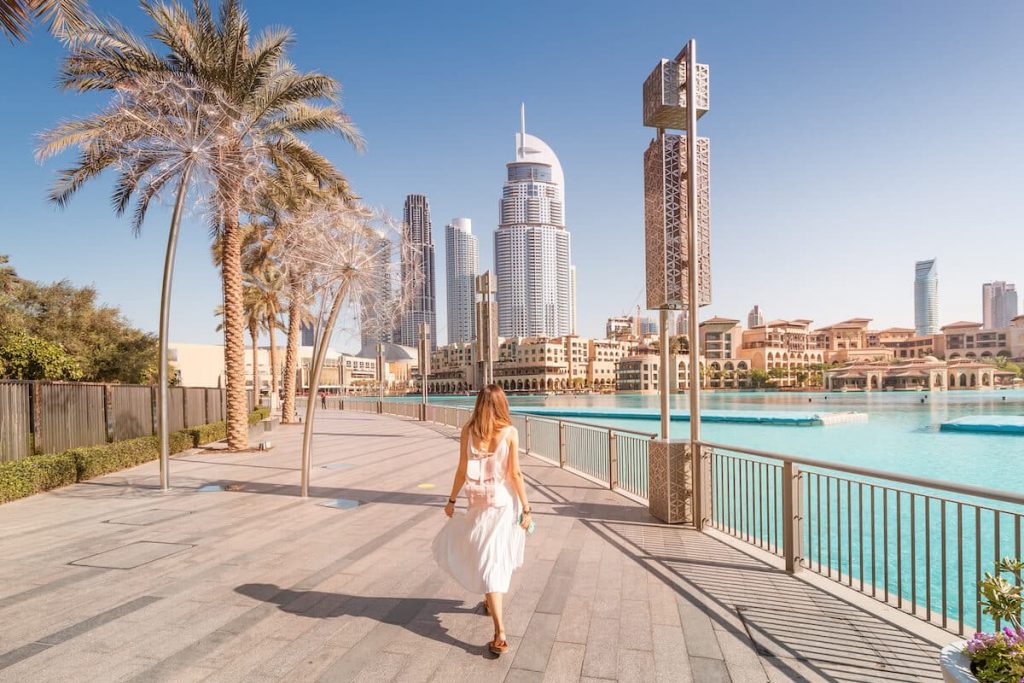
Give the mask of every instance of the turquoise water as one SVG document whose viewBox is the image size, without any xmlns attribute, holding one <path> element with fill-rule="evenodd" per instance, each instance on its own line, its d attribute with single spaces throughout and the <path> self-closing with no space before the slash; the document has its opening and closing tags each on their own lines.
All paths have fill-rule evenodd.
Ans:
<svg viewBox="0 0 1024 683">
<path fill-rule="evenodd" d="M 956 621 L 963 612 L 966 633 L 978 626 L 992 630 L 992 619 L 979 616 L 975 595 L 978 577 L 991 570 L 995 556 L 1018 555 L 1023 541 L 1018 507 L 997 502 L 991 506 L 1006 512 L 941 502 L 938 498 L 971 499 L 897 485 L 903 492 L 877 486 L 856 477 L 833 478 L 813 470 L 804 476 L 804 558 L 814 569 L 880 598 L 901 596 L 906 610 L 913 602 Z M 1024 416 L 1024 390 L 982 392 L 831 394 L 813 393 L 711 393 L 703 395 L 702 410 L 791 413 L 856 411 L 868 414 L 867 422 L 822 426 L 780 426 L 756 424 L 704 423 L 702 439 L 719 443 L 1018 493 L 1024 492 L 1024 435 L 940 432 L 941 422 L 970 415 Z M 782 477 L 778 467 L 716 457 L 712 474 L 718 494 L 712 507 L 715 519 L 741 537 L 775 551 L 781 542 L 779 493 Z M 512 407 L 528 410 L 530 406 L 637 410 L 658 410 L 657 395 L 588 395 L 580 396 L 511 396 Z M 600 438 L 571 449 L 570 464 L 600 477 L 608 455 Z M 653 433 L 659 430 L 658 421 L 627 416 L 574 419 L 605 426 Z M 534 430 L 534 444 L 557 449 L 556 433 L 538 424 Z M 430 401 L 440 404 L 471 406 L 474 397 L 436 397 Z M 689 438 L 689 422 L 672 422 L 672 437 Z M 672 396 L 673 411 L 688 412 L 686 395 Z M 943 555 L 943 517 L 946 547 Z"/>
<path fill-rule="evenodd" d="M 1024 493 L 1024 437 L 1013 435 L 940 432 L 941 422 L 968 415 L 1024 415 L 1024 390 L 980 392 L 972 391 L 842 394 L 796 393 L 744 392 L 702 394 L 702 408 L 715 410 L 819 412 L 855 411 L 868 413 L 868 422 L 815 427 L 707 423 L 701 428 L 704 440 L 799 456 L 960 483 Z M 659 409 L 657 395 L 619 395 L 543 396 L 510 397 L 513 407 L 544 406 Z M 657 421 L 648 420 L 597 418 L 589 421 L 602 425 L 655 433 L 660 428 Z M 431 403 L 472 405 L 473 397 L 431 397 Z M 672 422 L 671 433 L 674 437 L 689 438 L 688 422 Z M 673 395 L 673 410 L 688 411 L 686 395 Z"/>
</svg>

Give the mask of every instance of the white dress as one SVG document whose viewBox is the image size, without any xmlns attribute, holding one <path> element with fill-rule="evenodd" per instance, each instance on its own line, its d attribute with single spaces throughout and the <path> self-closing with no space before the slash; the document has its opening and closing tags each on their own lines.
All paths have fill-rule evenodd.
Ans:
<svg viewBox="0 0 1024 683">
<path fill-rule="evenodd" d="M 508 427 L 502 433 L 496 450 L 490 453 L 479 451 L 470 440 L 467 467 L 467 480 L 471 482 L 485 480 L 492 474 L 494 479 L 493 500 L 471 502 L 465 514 L 458 511 L 445 524 L 433 541 L 432 549 L 435 561 L 468 591 L 479 594 L 508 591 L 512 572 L 523 564 L 526 533 L 519 525 L 520 503 L 507 481 L 509 440 L 510 431 L 515 427 Z"/>
</svg>

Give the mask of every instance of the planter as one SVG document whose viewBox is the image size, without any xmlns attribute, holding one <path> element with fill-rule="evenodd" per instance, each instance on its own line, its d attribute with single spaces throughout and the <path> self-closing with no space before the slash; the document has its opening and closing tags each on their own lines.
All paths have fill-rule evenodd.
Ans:
<svg viewBox="0 0 1024 683">
<path fill-rule="evenodd" d="M 939 659 L 942 672 L 945 683 L 978 683 L 978 679 L 972 674 L 970 666 L 971 662 L 968 656 L 962 652 L 967 641 L 957 641 L 942 648 Z"/>
</svg>

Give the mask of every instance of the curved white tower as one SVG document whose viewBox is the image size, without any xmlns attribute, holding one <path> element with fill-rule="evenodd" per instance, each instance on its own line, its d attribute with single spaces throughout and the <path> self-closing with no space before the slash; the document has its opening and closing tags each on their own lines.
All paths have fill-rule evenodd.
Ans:
<svg viewBox="0 0 1024 683">
<path fill-rule="evenodd" d="M 572 333 L 572 310 L 570 236 L 565 227 L 564 192 L 564 176 L 558 157 L 545 142 L 525 132 L 525 107 L 521 111 L 521 130 L 516 136 L 515 160 L 507 164 L 507 176 L 499 206 L 499 225 L 495 235 L 495 255 L 499 328 L 499 335 L 504 337 L 565 335 Z"/>
</svg>

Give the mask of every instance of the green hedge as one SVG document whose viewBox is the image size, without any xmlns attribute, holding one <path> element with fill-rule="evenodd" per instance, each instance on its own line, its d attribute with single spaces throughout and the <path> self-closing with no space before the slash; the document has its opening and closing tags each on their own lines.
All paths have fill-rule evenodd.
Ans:
<svg viewBox="0 0 1024 683">
<path fill-rule="evenodd" d="M 66 453 L 32 456 L 9 462 L 0 462 L 0 504 L 40 492 L 77 482 L 76 464 L 74 457 Z"/>
<path fill-rule="evenodd" d="M 159 438 L 155 435 L 94 446 L 74 449 L 57 454 L 32 456 L 9 462 L 0 462 L 0 504 L 55 488 L 135 466 L 159 458 Z M 226 435 L 226 423 L 218 422 L 170 434 L 170 454 L 176 454 L 200 445 L 223 439 Z M 270 412 L 262 408 L 249 414 L 249 425 L 256 424 Z"/>
<path fill-rule="evenodd" d="M 193 446 L 198 446 L 214 442 L 226 438 L 226 422 L 216 422 L 189 429 L 185 431 L 190 437 Z"/>
<path fill-rule="evenodd" d="M 129 468 L 159 458 L 159 438 L 155 436 L 148 436 L 96 446 L 74 449 L 67 452 L 74 458 L 79 482 L 104 474 Z M 193 440 L 187 432 L 175 432 L 170 435 L 170 453 L 174 454 L 193 448 Z"/>
</svg>

